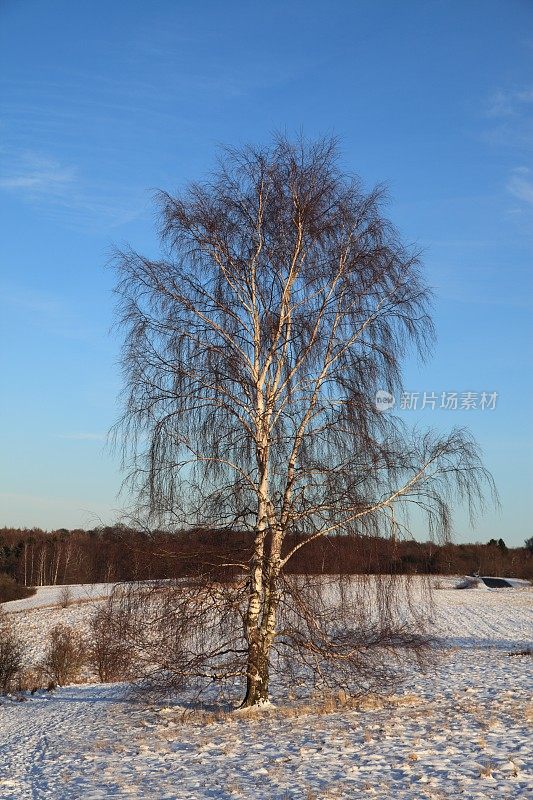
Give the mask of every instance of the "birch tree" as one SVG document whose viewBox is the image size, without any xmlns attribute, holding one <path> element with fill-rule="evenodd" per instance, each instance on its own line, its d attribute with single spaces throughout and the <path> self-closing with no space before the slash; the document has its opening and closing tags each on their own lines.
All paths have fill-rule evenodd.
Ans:
<svg viewBox="0 0 533 800">
<path fill-rule="evenodd" d="M 340 171 L 335 141 L 291 141 L 279 136 L 270 147 L 224 151 L 218 170 L 206 181 L 192 185 L 180 194 L 159 193 L 162 257 L 152 260 L 128 248 L 116 254 L 120 321 L 123 327 L 124 413 L 120 423 L 131 481 L 142 505 L 159 525 L 206 525 L 249 530 L 254 543 L 251 560 L 238 566 L 246 573 L 243 668 L 246 680 L 245 707 L 268 699 L 270 655 L 276 638 L 285 568 L 296 551 L 315 539 L 349 531 L 387 536 L 409 531 L 406 509 L 415 505 L 425 514 L 433 535 L 449 534 L 451 506 L 465 501 L 473 514 L 479 506 L 486 474 L 475 442 L 465 429 L 445 434 L 409 432 L 397 418 L 376 408 L 375 397 L 380 388 L 399 396 L 402 360 L 410 348 L 425 358 L 433 340 L 429 293 L 422 277 L 418 255 L 404 244 L 383 213 L 383 190 L 365 191 L 359 180 Z"/>
</svg>

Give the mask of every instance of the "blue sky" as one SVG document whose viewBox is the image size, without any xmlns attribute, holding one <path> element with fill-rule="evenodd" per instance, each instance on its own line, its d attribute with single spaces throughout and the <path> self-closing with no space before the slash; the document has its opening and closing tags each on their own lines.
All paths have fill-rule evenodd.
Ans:
<svg viewBox="0 0 533 800">
<path fill-rule="evenodd" d="M 112 522 L 123 501 L 116 497 L 122 478 L 117 461 L 105 446 L 106 433 L 118 415 L 119 343 L 110 330 L 113 320 L 112 275 L 104 268 L 113 244 L 129 243 L 148 254 L 157 253 L 152 195 L 156 188 L 175 190 L 212 168 L 218 145 L 266 141 L 275 130 L 339 136 L 345 168 L 360 175 L 368 187 L 383 181 L 389 185 L 389 214 L 407 241 L 422 247 L 428 280 L 436 291 L 435 314 L 439 337 L 432 361 L 422 368 L 415 362 L 406 364 L 406 389 L 419 392 L 498 392 L 496 409 L 404 411 L 407 419 L 439 428 L 468 424 L 477 436 L 501 494 L 502 512 L 490 512 L 471 530 L 461 509 L 457 513 L 456 539 L 485 541 L 494 535 L 517 545 L 533 533 L 530 498 L 533 487 L 532 361 L 533 127 L 533 4 L 527 0 L 406 0 L 360 0 L 332 2 L 181 2 L 1 0 L 0 5 L 0 212 L 1 438 L 0 524 L 54 528 Z"/>
</svg>

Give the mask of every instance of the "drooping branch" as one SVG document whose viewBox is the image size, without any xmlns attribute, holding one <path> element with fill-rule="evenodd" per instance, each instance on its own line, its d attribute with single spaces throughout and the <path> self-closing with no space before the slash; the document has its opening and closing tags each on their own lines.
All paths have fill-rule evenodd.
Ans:
<svg viewBox="0 0 533 800">
<path fill-rule="evenodd" d="M 252 536 L 244 626 L 248 646 L 247 697 L 265 697 L 268 655 L 275 639 L 283 570 L 294 554 L 314 540 L 350 529 L 386 536 L 391 524 L 389 516 L 415 505 L 426 516 L 431 534 L 448 536 L 454 502 L 465 502 L 473 514 L 481 505 L 483 484 L 493 486 L 469 432 L 457 430 L 447 435 L 409 433 L 395 416 L 379 412 L 374 403 L 377 390 L 401 391 L 401 361 L 410 349 L 425 358 L 435 335 L 429 311 L 431 297 L 421 274 L 418 254 L 403 245 L 397 232 L 382 213 L 383 190 L 364 191 L 357 179 L 343 175 L 338 166 L 334 141 L 292 142 L 279 136 L 271 148 L 228 151 L 218 172 L 202 184 L 194 184 L 179 197 L 159 194 L 163 257 L 153 261 L 131 250 L 117 253 L 119 314 L 125 337 L 122 360 L 125 380 L 124 413 L 117 430 L 124 435 L 124 455 L 136 493 L 159 524 L 222 525 L 236 519 Z M 297 544 L 285 544 L 290 533 Z"/>
</svg>

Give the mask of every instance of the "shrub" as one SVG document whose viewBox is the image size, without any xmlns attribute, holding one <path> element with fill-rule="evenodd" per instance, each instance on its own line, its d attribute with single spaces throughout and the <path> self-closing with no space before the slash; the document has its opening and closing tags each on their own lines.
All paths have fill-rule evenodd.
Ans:
<svg viewBox="0 0 533 800">
<path fill-rule="evenodd" d="M 50 634 L 48 647 L 42 665 L 46 674 L 51 680 L 60 685 L 64 685 L 76 681 L 82 667 L 86 662 L 87 658 L 86 644 L 82 635 L 75 631 L 71 627 L 59 624 L 54 627 Z"/>
<path fill-rule="evenodd" d="M 8 620 L 4 612 L 0 609 L 0 692 L 6 693 L 14 688 L 15 679 L 19 676 L 23 663 L 23 646 Z"/>
<path fill-rule="evenodd" d="M 101 682 L 110 682 L 128 679 L 131 675 L 131 671 L 133 660 L 133 645 L 131 639 L 131 626 L 129 617 L 120 607 L 116 607 L 111 597 L 95 614 L 91 621 L 91 631 L 90 658 L 91 664 L 97 672 Z"/>
<path fill-rule="evenodd" d="M 35 594 L 35 588 L 27 587 L 20 584 L 11 577 L 5 573 L 0 573 L 0 603 L 7 602 L 14 600 L 23 599 L 32 595 Z"/>
<path fill-rule="evenodd" d="M 42 667 L 39 666 L 23 668 L 18 675 L 17 682 L 18 688 L 22 691 L 28 691 L 34 694 L 35 692 L 44 688 L 45 684 Z"/>
<path fill-rule="evenodd" d="M 68 585 L 66 585 L 61 588 L 59 596 L 59 604 L 61 608 L 68 608 L 71 604 L 73 598 L 72 593 L 72 588 Z"/>
</svg>

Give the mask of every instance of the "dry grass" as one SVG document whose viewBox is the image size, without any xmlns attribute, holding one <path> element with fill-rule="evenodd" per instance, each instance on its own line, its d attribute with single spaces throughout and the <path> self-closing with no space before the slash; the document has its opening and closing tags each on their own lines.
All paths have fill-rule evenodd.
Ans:
<svg viewBox="0 0 533 800">
<path fill-rule="evenodd" d="M 350 697 L 341 693 L 318 696 L 312 700 L 299 702 L 293 701 L 284 706 L 274 706 L 229 710 L 225 708 L 205 710 L 200 707 L 188 708 L 178 707 L 160 708 L 156 712 L 162 721 L 171 726 L 184 723 L 202 727 L 217 724 L 231 725 L 240 720 L 258 721 L 263 717 L 282 719 L 297 719 L 301 717 L 315 717 L 349 711 L 362 713 L 381 710 L 385 708 L 415 707 L 420 705 L 423 700 L 413 693 L 402 695 L 377 695 L 371 694 L 366 696 Z M 372 741 L 373 737 L 366 731 L 364 740 Z"/>
<path fill-rule="evenodd" d="M 18 687 L 20 691 L 28 691 L 32 692 L 45 688 L 49 681 L 45 678 L 43 670 L 41 667 L 37 666 L 37 667 L 22 669 L 19 676 Z"/>
<path fill-rule="evenodd" d="M 494 770 L 494 764 L 490 761 L 484 765 L 480 768 L 479 777 L 482 778 L 491 778 Z"/>
<path fill-rule="evenodd" d="M 286 719 L 310 716 L 319 716 L 337 713 L 346 710 L 363 713 L 370 711 L 378 711 L 385 708 L 414 707 L 422 703 L 422 699 L 413 693 L 402 695 L 386 695 L 370 694 L 351 697 L 342 690 L 337 693 L 319 695 L 310 701 L 300 702 L 293 702 L 285 706 L 251 709 L 246 709 L 246 714 L 254 717 L 266 713 L 270 716 Z M 231 714 L 225 713 L 208 713 L 202 712 L 202 719 L 208 721 L 211 717 L 214 722 L 231 720 Z M 196 719 L 201 712 L 194 712 Z M 243 713 L 240 709 L 239 714 Z"/>
<path fill-rule="evenodd" d="M 508 653 L 509 656 L 523 656 L 521 657 L 533 656 L 533 649 L 532 647 L 528 647 L 524 649 L 517 651 L 513 651 Z"/>
</svg>

